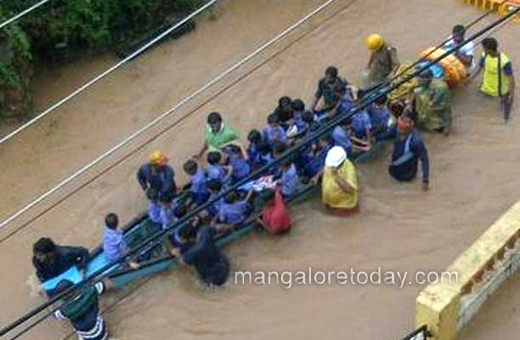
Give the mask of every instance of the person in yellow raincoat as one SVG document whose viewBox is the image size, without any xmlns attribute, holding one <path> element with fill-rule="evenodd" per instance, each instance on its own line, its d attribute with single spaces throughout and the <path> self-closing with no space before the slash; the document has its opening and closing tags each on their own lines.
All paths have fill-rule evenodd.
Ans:
<svg viewBox="0 0 520 340">
<path fill-rule="evenodd" d="M 335 145 L 328 153 L 326 157 L 325 166 L 323 171 L 322 186 L 322 202 L 329 211 L 339 214 L 348 214 L 358 211 L 358 189 L 357 172 L 354 165 L 347 157 L 346 151 L 341 147 Z"/>
</svg>

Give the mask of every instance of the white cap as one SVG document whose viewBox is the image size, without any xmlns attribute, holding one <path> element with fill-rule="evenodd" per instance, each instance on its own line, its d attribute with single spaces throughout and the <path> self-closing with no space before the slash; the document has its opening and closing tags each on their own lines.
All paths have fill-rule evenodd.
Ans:
<svg viewBox="0 0 520 340">
<path fill-rule="evenodd" d="M 327 167 L 337 167 L 341 165 L 346 159 L 347 158 L 347 154 L 345 150 L 341 147 L 340 146 L 336 146 L 329 150 L 325 162 Z"/>
</svg>

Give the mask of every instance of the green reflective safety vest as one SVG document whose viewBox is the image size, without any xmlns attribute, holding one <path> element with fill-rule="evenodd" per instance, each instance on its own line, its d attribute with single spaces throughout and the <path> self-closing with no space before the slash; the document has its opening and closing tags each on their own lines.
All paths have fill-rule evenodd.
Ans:
<svg viewBox="0 0 520 340">
<path fill-rule="evenodd" d="M 484 55 L 484 68 L 483 79 L 481 89 L 482 92 L 487 95 L 496 97 L 500 95 L 504 95 L 508 93 L 509 87 L 509 81 L 508 77 L 504 74 L 504 68 L 510 61 L 507 55 L 501 52 L 500 57 L 500 63 L 501 71 L 499 74 L 499 58 L 488 55 Z M 499 83 L 501 83 L 501 94 L 499 91 Z"/>
</svg>

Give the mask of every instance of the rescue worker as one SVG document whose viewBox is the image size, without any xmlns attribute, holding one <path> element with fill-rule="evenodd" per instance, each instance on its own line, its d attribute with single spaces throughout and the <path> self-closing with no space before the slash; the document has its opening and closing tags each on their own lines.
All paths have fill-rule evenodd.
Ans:
<svg viewBox="0 0 520 340">
<path fill-rule="evenodd" d="M 52 239 L 45 237 L 41 237 L 33 246 L 33 264 L 36 270 L 37 276 L 41 283 L 60 275 L 75 265 L 81 271 L 85 269 L 89 254 L 88 250 L 82 247 L 76 247 L 60 246 L 55 244 Z"/>
<path fill-rule="evenodd" d="M 482 72 L 484 73 L 480 90 L 484 95 L 491 97 L 501 97 L 504 112 L 504 118 L 507 122 L 509 118 L 510 111 L 514 101 L 515 83 L 512 64 L 508 56 L 498 50 L 498 41 L 494 38 L 489 37 L 483 40 L 482 44 L 484 53 L 480 61 L 478 72 L 475 73 L 475 76 Z"/>
<path fill-rule="evenodd" d="M 394 147 L 389 168 L 390 175 L 395 179 L 402 182 L 407 182 L 415 179 L 417 174 L 418 162 L 421 161 L 422 173 L 422 189 L 425 191 L 429 190 L 429 159 L 427 150 L 422 139 L 414 128 L 414 124 L 411 118 L 406 115 L 401 115 L 398 119 L 396 126 L 379 140 L 390 139 L 394 139 Z"/>
<path fill-rule="evenodd" d="M 102 294 L 107 290 L 112 288 L 112 283 L 108 279 L 102 282 L 98 282 L 91 286 L 84 288 L 79 288 L 79 293 L 72 292 L 66 293 L 63 299 L 63 304 L 58 311 L 53 314 L 58 320 L 69 320 L 73 326 L 78 336 L 79 340 L 104 340 L 108 338 L 108 331 L 103 318 L 100 312 L 99 305 L 98 296 Z M 68 280 L 63 280 L 58 283 L 57 290 L 58 293 L 63 293 L 69 290 L 74 284 Z"/>
<path fill-rule="evenodd" d="M 167 193 L 173 194 L 176 193 L 177 187 L 174 179 L 175 175 L 173 168 L 167 164 L 169 160 L 161 151 L 154 151 L 149 157 L 149 161 L 140 167 L 137 174 L 138 181 L 143 191 L 145 192 L 152 187 L 159 195 Z"/>
<path fill-rule="evenodd" d="M 200 160 L 206 151 L 222 151 L 223 148 L 233 142 L 237 141 L 238 137 L 237 132 L 227 125 L 223 120 L 222 116 L 217 112 L 211 112 L 207 118 L 207 124 L 204 129 L 204 143 L 200 151 L 195 155 L 193 157 Z"/>
<path fill-rule="evenodd" d="M 337 88 L 346 88 L 349 86 L 347 81 L 339 76 L 339 73 L 337 68 L 333 66 L 329 66 L 325 71 L 325 76 L 319 81 L 318 86 L 313 103 L 312 102 L 311 108 L 320 120 L 328 117 L 327 114 L 335 110 L 340 100 L 340 97 L 337 92 Z M 323 98 L 323 102 L 321 105 L 320 102 Z"/>
<path fill-rule="evenodd" d="M 334 214 L 345 215 L 357 212 L 358 208 L 358 185 L 357 174 L 355 166 L 347 157 L 347 152 L 341 146 L 336 146 L 331 148 L 326 157 L 322 180 L 322 201 L 326 208 Z"/>
<path fill-rule="evenodd" d="M 173 255 L 179 258 L 181 263 L 194 266 L 203 285 L 211 287 L 223 285 L 228 280 L 230 266 L 229 262 L 225 256 L 218 248 L 214 241 L 214 237 L 217 233 L 216 229 L 208 226 L 202 226 L 198 231 L 196 240 L 184 240 L 187 242 L 194 242 L 193 246 L 183 253 L 178 248 L 173 248 L 171 251 Z"/>
<path fill-rule="evenodd" d="M 364 90 L 369 90 L 388 80 L 395 72 L 400 65 L 397 54 L 397 49 L 385 42 L 385 41 L 379 34 L 373 34 L 366 38 L 366 44 L 371 53 L 367 69 L 363 74 Z"/>
<path fill-rule="evenodd" d="M 447 137 L 451 130 L 452 119 L 451 104 L 451 94 L 447 84 L 443 79 L 434 79 L 432 71 L 428 69 L 420 73 L 418 77 L 418 85 L 413 94 L 414 98 L 413 102 L 417 120 L 417 124 L 420 129 L 424 129 L 430 131 L 441 132 Z"/>
</svg>

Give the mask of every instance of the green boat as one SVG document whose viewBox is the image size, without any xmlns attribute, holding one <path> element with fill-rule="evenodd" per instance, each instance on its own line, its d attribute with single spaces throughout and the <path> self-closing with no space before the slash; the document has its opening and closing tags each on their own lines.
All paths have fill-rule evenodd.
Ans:
<svg viewBox="0 0 520 340">
<path fill-rule="evenodd" d="M 107 269 L 105 273 L 111 280 L 116 288 L 120 288 L 132 282 L 148 276 L 160 273 L 174 268 L 178 261 L 170 255 L 167 244 L 168 240 L 164 237 L 161 241 L 153 243 L 145 247 L 136 255 L 139 260 L 140 268 L 132 269 L 123 264 L 118 264 Z M 124 227 L 124 237 L 130 249 L 141 243 L 160 230 L 160 229 L 151 222 L 146 212 L 143 212 Z M 104 255 L 102 245 L 92 251 L 84 273 L 85 277 L 89 277 L 103 268 L 107 267 L 110 263 Z M 229 233 L 217 236 L 216 244 L 221 248 L 236 239 L 240 238 L 255 228 L 254 218 L 247 221 Z M 77 283 L 84 279 L 77 267 L 73 266 L 61 275 L 42 283 L 42 287 L 48 292 L 52 292 L 60 281 L 64 279 Z M 288 200 L 288 203 L 296 204 L 314 196 L 318 189 L 316 185 L 310 185 L 301 192 Z M 371 150 L 357 157 L 354 162 L 359 164 L 368 160 L 381 149 L 383 141 L 374 145 Z"/>
</svg>

